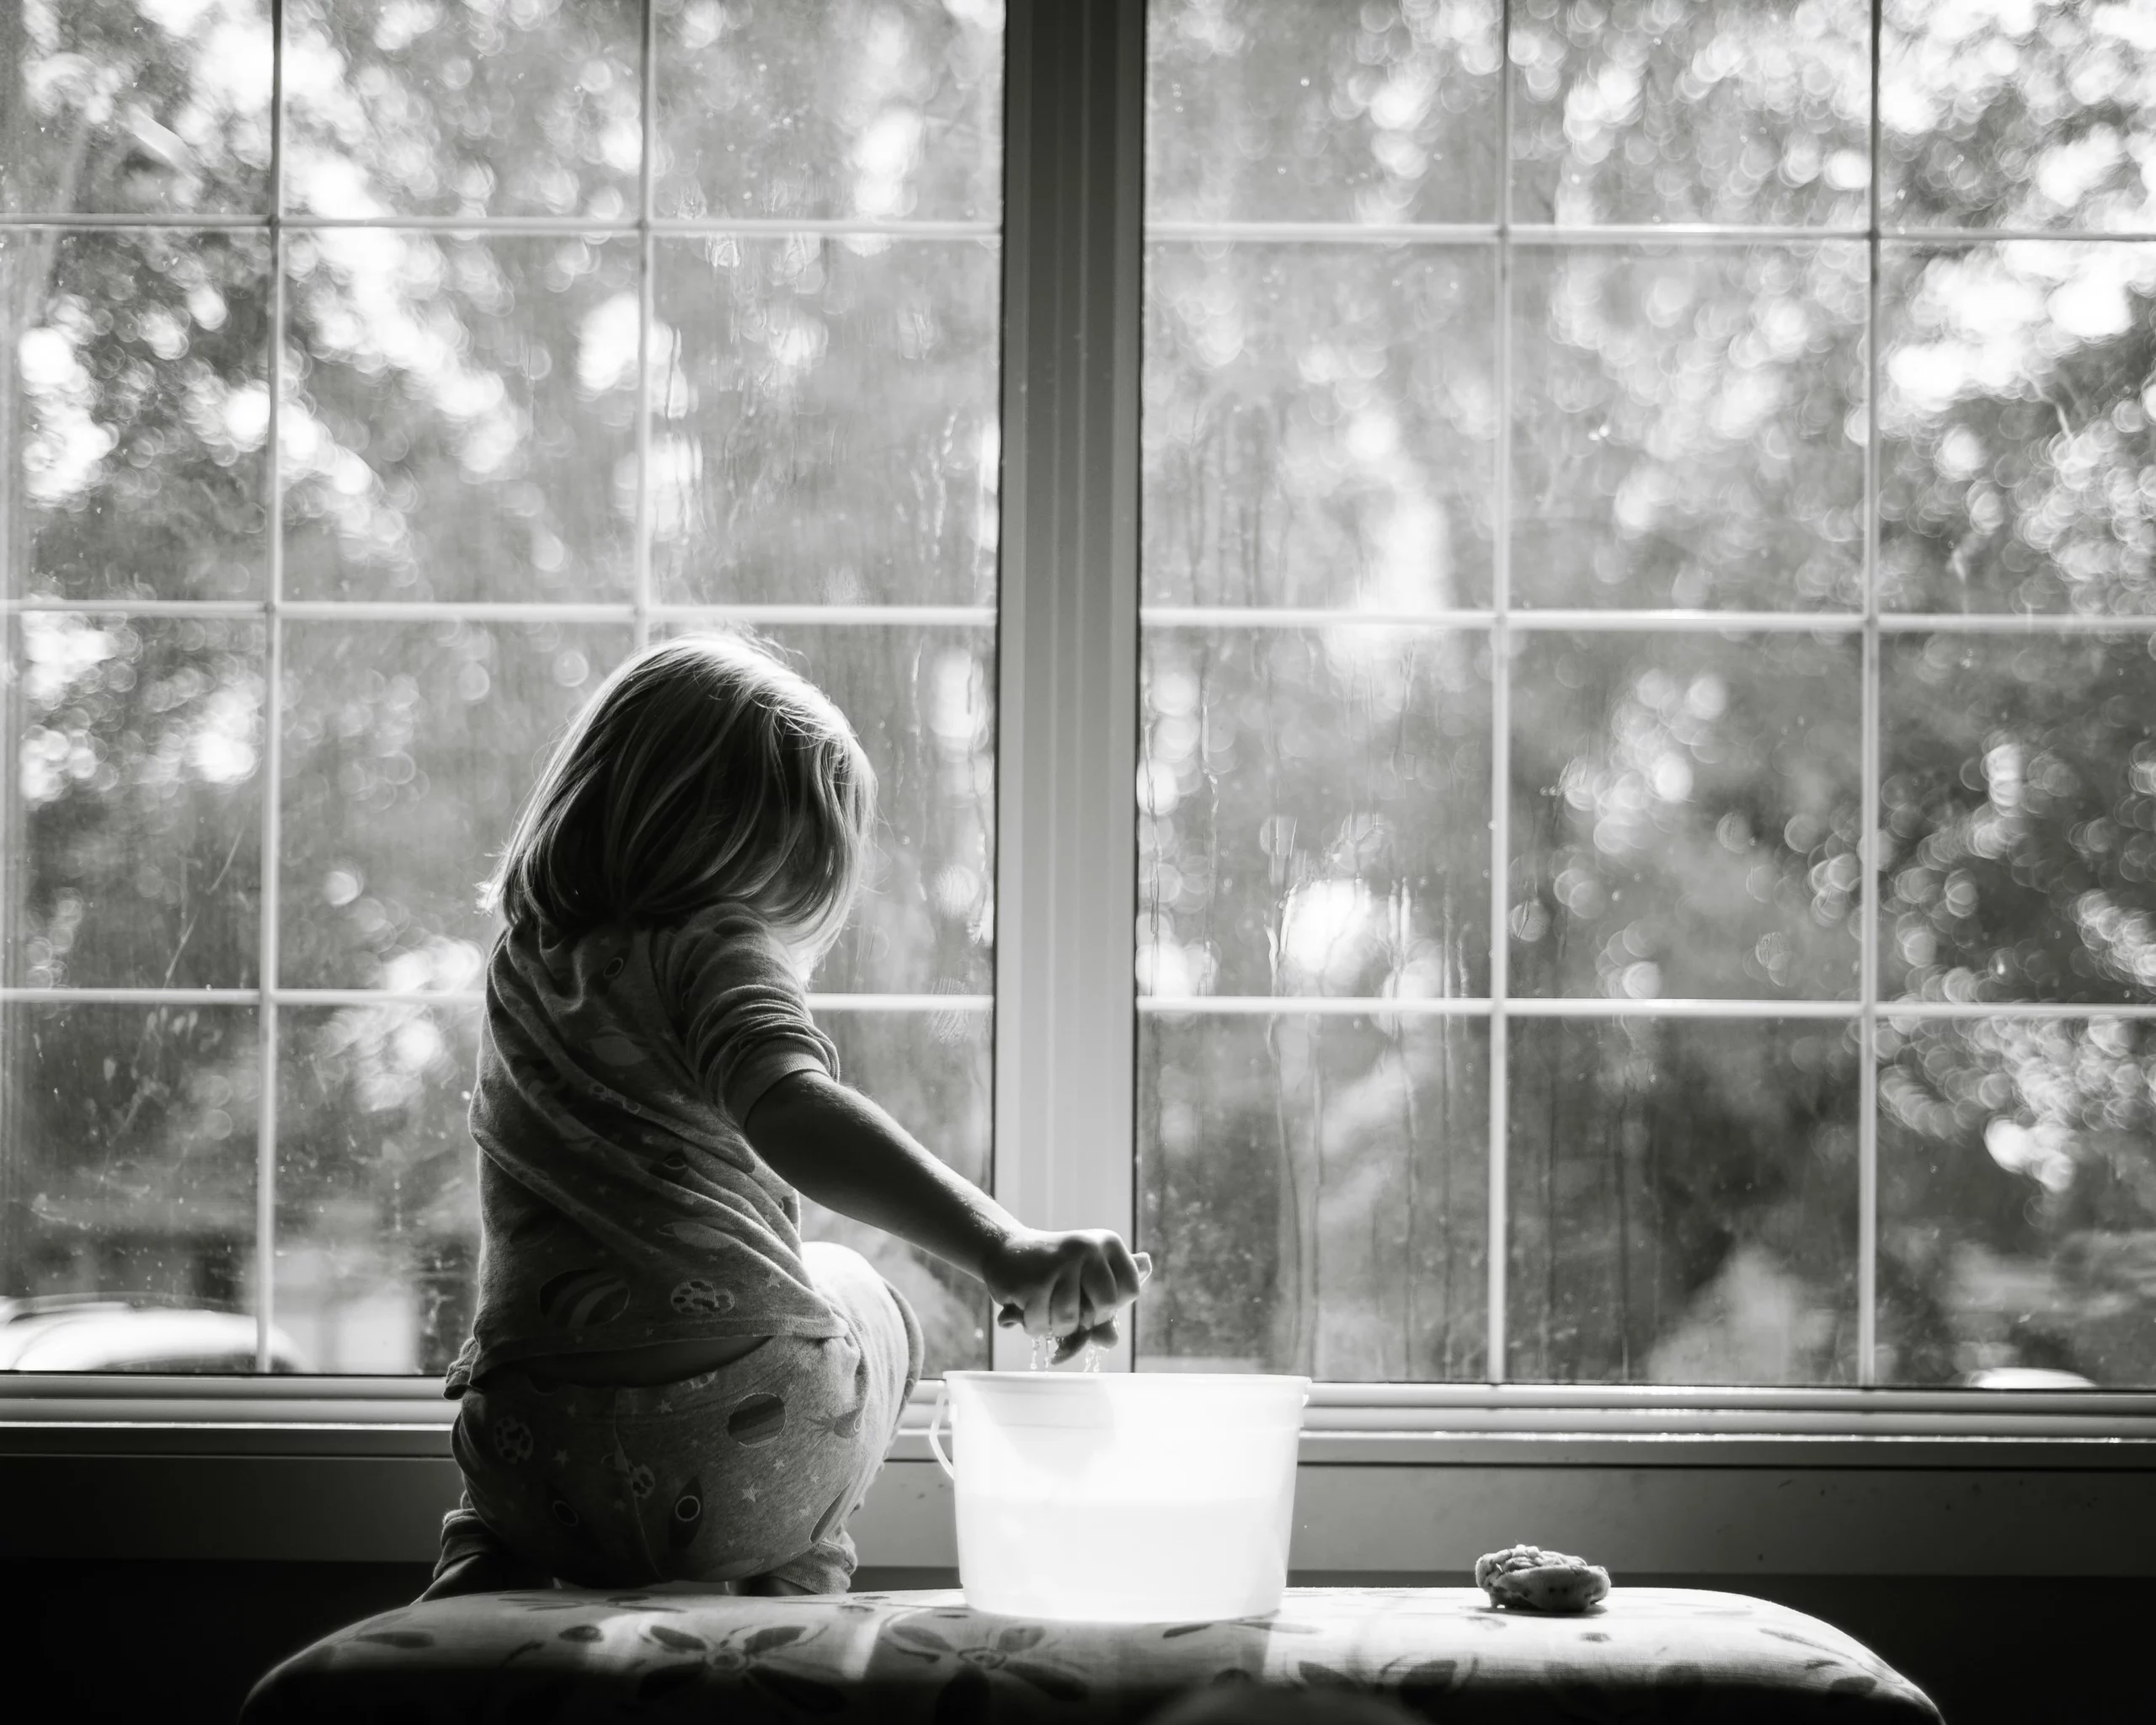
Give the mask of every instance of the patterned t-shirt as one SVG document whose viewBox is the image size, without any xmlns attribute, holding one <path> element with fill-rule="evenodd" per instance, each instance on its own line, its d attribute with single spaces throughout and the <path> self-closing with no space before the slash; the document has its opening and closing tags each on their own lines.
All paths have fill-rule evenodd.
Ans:
<svg viewBox="0 0 2156 1725">
<path fill-rule="evenodd" d="M 813 1023 L 788 953 L 754 915 L 728 905 L 670 928 L 603 927 L 567 935 L 536 920 L 510 928 L 498 940 L 488 966 L 486 1016 L 469 1123 L 478 1148 L 483 1242 L 475 1333 L 451 1369 L 445 1391 L 452 1397 L 497 1367 L 528 1359 L 673 1341 L 750 1335 L 840 1336 L 845 1326 L 811 1283 L 800 1254 L 798 1195 L 754 1153 L 739 1124 L 772 1084 L 798 1071 L 836 1075 L 835 1049 Z"/>
</svg>

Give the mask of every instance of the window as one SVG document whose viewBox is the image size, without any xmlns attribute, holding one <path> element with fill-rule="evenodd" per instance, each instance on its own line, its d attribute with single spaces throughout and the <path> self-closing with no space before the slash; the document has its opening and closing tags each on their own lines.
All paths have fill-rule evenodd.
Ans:
<svg viewBox="0 0 2156 1725">
<path fill-rule="evenodd" d="M 438 1373 L 468 1329 L 477 1226 L 464 1119 L 487 932 L 473 891 L 551 734 L 634 643 L 720 616 L 761 628 L 855 716 L 887 796 L 883 890 L 819 975 L 818 1010 L 851 1075 L 984 1178 L 989 1137 L 1001 61 L 995 9 L 958 3 L 766 5 L 289 0 L 279 51 L 266 0 L 34 1 L 0 25 L 8 91 L 0 152 L 0 279 L 13 355 L 4 407 L 9 688 L 0 1292 L 30 1300 L 0 1332 L 7 1363 Z M 985 1356 L 980 1301 L 948 1271 L 864 1236 L 923 1315 L 939 1364 Z"/>
<path fill-rule="evenodd" d="M 1888 2 L 1877 42 L 1867 1 L 1155 5 L 1147 114 L 1139 1207 L 1162 1282 L 1139 1335 L 1149 1364 L 1266 1365 L 1334 1378 L 1772 1385 L 2156 1382 L 2148 861 L 2151 758 L 2156 174 L 2148 164 L 2156 40 L 2126 7 L 2052 4 L 1989 13 Z"/>
<path fill-rule="evenodd" d="M 1142 67 L 1143 183 L 1054 135 L 1074 66 L 987 0 L 285 1 L 253 0 L 35 0 L 0 19 L 0 500 L 10 674 L 0 801 L 0 1285 L 52 1364 L 194 1365 L 390 1374 L 437 1371 L 468 1323 L 474 1226 L 462 1119 L 486 932 L 472 891 L 551 731 L 636 640 L 726 617 L 775 635 L 855 716 L 886 788 L 883 888 L 814 985 L 851 1075 L 977 1178 L 1041 1221 L 1128 1220 L 1161 1267 L 1134 1328 L 1141 1367 L 1294 1369 L 1347 1381 L 2156 1385 L 2156 907 L 2149 895 L 2155 814 L 2155 43 L 2130 7 L 2057 1 L 1973 21 L 1904 1 L 1626 0 L 1151 0 Z M 863 1234 L 927 1319 L 937 1365 L 990 1359 L 985 1312 L 958 1279 Z M 1056 299 L 1049 230 L 1142 250 L 1143 290 Z M 1082 436 L 1104 380 L 1135 436 Z M 134 1302 L 101 1339 L 78 1319 L 93 1295 Z"/>
</svg>

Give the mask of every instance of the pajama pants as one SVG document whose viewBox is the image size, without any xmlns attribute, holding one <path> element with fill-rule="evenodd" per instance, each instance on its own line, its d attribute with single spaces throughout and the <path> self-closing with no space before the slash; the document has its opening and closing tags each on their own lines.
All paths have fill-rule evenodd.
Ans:
<svg viewBox="0 0 2156 1725">
<path fill-rule="evenodd" d="M 510 1366 L 496 1370 L 462 1396 L 451 1444 L 467 1485 L 463 1503 L 444 1523 L 442 1569 L 474 1551 L 492 1551 L 579 1586 L 646 1586 L 672 1581 L 744 1583 L 744 1590 L 765 1590 L 772 1581 L 816 1594 L 846 1592 L 857 1560 L 846 1525 L 879 1469 L 923 1361 L 922 1334 L 910 1306 L 862 1257 L 844 1247 L 812 1242 L 803 1254 L 814 1283 L 848 1326 L 845 1337 L 814 1339 L 775 1335 L 734 1362 L 672 1384 L 637 1389 L 546 1384 Z"/>
</svg>

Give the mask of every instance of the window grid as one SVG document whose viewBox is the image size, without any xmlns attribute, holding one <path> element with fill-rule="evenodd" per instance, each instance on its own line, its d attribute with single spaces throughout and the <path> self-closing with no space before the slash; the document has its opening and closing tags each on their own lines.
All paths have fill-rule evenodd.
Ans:
<svg viewBox="0 0 2156 1725">
<path fill-rule="evenodd" d="M 651 523 L 649 370 L 651 324 L 655 315 L 653 161 L 658 133 L 654 83 L 657 53 L 656 6 L 648 3 L 643 8 L 638 66 L 641 135 L 638 186 L 638 308 L 636 354 L 638 372 L 635 446 L 638 480 L 632 546 L 632 650 L 641 651 L 648 644 L 651 621 Z"/>
<path fill-rule="evenodd" d="M 267 356 L 265 640 L 259 923 L 258 940 L 258 1070 L 254 1305 L 257 1373 L 268 1375 L 273 1364 L 275 1294 L 275 1238 L 280 1003 L 274 990 L 280 971 L 281 907 L 282 665 L 283 526 L 282 440 L 286 300 L 285 286 L 286 241 L 280 223 L 286 147 L 284 12 L 280 3 L 273 13 L 269 207 L 271 214 L 269 351 Z"/>
<path fill-rule="evenodd" d="M 252 1007 L 256 1012 L 259 1070 L 255 1124 L 254 1287 L 255 1371 L 270 1373 L 275 1326 L 280 1007 L 404 1005 L 472 1011 L 483 1004 L 483 991 L 286 987 L 280 983 L 284 625 L 287 622 L 541 622 L 629 624 L 636 649 L 648 644 L 654 624 L 734 622 L 755 626 L 995 627 L 995 606 L 664 603 L 652 596 L 650 334 L 654 317 L 655 241 L 659 236 L 876 236 L 934 243 L 1001 238 L 1001 222 L 786 218 L 660 218 L 654 215 L 656 8 L 644 7 L 640 47 L 643 143 L 633 220 L 394 216 L 344 218 L 286 213 L 284 195 L 286 121 L 283 6 L 273 0 L 270 155 L 264 214 L 166 217 L 66 213 L 0 214 L 0 229 L 264 232 L 270 240 L 264 590 L 262 600 L 67 599 L 0 591 L 0 632 L 13 613 L 253 619 L 264 626 L 260 877 L 256 987 L 0 986 L 0 1004 Z M 286 375 L 287 233 L 350 228 L 479 235 L 634 237 L 639 248 L 635 450 L 638 467 L 630 601 L 605 603 L 293 601 L 285 598 L 281 422 Z M 811 1007 L 825 1012 L 978 1015 L 993 1011 L 991 994 L 810 992 Z"/>
<path fill-rule="evenodd" d="M 1506 1311 L 1507 1024 L 1511 1018 L 1725 1017 L 1854 1020 L 1860 1028 L 1859 1378 L 1871 1383 L 1876 1315 L 1877 1087 L 1876 1031 L 1880 1019 L 2156 1019 L 2156 1004 L 1881 1001 L 1878 991 L 1881 640 L 1884 636 L 1933 632 L 2041 635 L 2156 631 L 2156 615 L 1881 612 L 1877 601 L 1879 297 L 1881 260 L 1895 248 L 2015 241 L 2156 243 L 2156 231 L 1937 228 L 1886 232 L 1878 206 L 1880 24 L 1876 4 L 1870 21 L 1870 184 L 1865 226 L 1807 227 L 1513 224 L 1510 173 L 1500 174 L 1500 219 L 1493 223 L 1146 222 L 1145 239 L 1488 246 L 1496 252 L 1496 381 L 1508 430 L 1496 448 L 1492 607 L 1414 612 L 1142 606 L 1140 623 L 1152 627 L 1406 626 L 1489 630 L 1492 646 L 1491 995 L 1486 998 L 1139 996 L 1139 1013 L 1465 1016 L 1491 1021 L 1488 1379 L 1504 1381 Z M 643 146 L 636 219 L 409 216 L 336 218 L 283 212 L 284 54 L 280 29 L 274 56 L 268 215 L 150 218 L 84 214 L 0 214 L 0 228 L 267 231 L 271 244 L 265 599 L 259 601 L 67 600 L 0 594 L 0 621 L 15 611 L 118 616 L 261 618 L 265 625 L 259 985 L 230 989 L 0 986 L 0 1003 L 253 1005 L 263 1060 L 257 1122 L 257 1368 L 267 1370 L 273 1310 L 280 1007 L 403 1003 L 476 1007 L 478 992 L 287 988 L 278 984 L 283 630 L 285 622 L 539 621 L 629 623 L 641 645 L 655 623 L 725 621 L 793 626 L 995 624 L 995 607 L 952 606 L 680 605 L 652 597 L 648 462 L 654 240 L 660 236 L 874 234 L 926 242 L 1001 238 L 1001 222 L 658 217 L 654 213 L 655 15 L 646 8 L 642 51 Z M 286 233 L 347 227 L 441 232 L 638 237 L 640 269 L 633 599 L 624 604 L 411 603 L 287 600 L 284 597 L 280 425 L 284 380 Z M 1867 246 L 1862 610 L 1815 612 L 1513 610 L 1510 591 L 1513 259 L 1518 247 L 1749 244 L 1837 240 Z M 1510 652 L 1514 631 L 1802 632 L 1860 635 L 1862 645 L 1860 989 L 1855 1000 L 1633 1000 L 1514 998 L 1508 994 Z M 989 1012 L 991 996 L 811 994 L 819 1009 L 855 1012 Z M 1508 161 L 1513 83 L 1509 56 L 1500 82 L 1497 129 Z"/>
<path fill-rule="evenodd" d="M 320 231 L 372 229 L 454 233 L 487 232 L 536 238 L 734 235 L 746 238 L 880 236 L 898 240 L 998 239 L 1003 230 L 993 222 L 927 219 L 899 222 L 868 219 L 653 216 L 649 222 L 600 218 L 392 215 L 338 218 L 312 214 L 159 216 L 80 213 L 0 212 L 0 228 L 126 229 L 131 231 Z M 1502 238 L 1515 247 L 1748 244 L 1869 240 L 1872 230 L 1846 226 L 1721 227 L 1685 224 L 1542 223 L 1508 229 L 1496 223 L 1352 223 L 1173 220 L 1146 223 L 1147 238 L 1165 241 L 1315 242 L 1332 244 L 1492 243 Z M 1886 231 L 1885 240 L 1924 247 L 2017 243 L 2156 243 L 2156 230 L 1940 227 Z"/>
<path fill-rule="evenodd" d="M 1878 1055 L 1877 1017 L 1881 792 L 1880 641 L 1877 580 L 1881 488 L 1878 450 L 1880 224 L 1881 47 L 1882 0 L 1873 0 L 1869 19 L 1866 222 L 1867 266 L 1864 341 L 1866 432 L 1863 455 L 1860 761 L 1859 888 L 1859 996 L 1862 1009 L 1858 1027 L 1858 1216 L 1856 1371 L 1860 1386 L 1876 1383 L 1878 1200 Z"/>
<path fill-rule="evenodd" d="M 1422 611 L 1283 607 L 1143 606 L 1140 622 L 1150 627 L 1278 628 L 1406 627 L 1486 631 L 1492 648 L 1489 997 L 1139 996 L 1141 1015 L 1479 1017 L 1489 1023 L 1486 1381 L 1507 1382 L 1509 1143 L 1508 1021 L 1516 1018 L 1842 1020 L 1854 1023 L 1858 1045 L 1857 1383 L 1876 1383 L 1879 1021 L 2156 1019 L 2156 1005 L 1880 1000 L 1881 638 L 1930 633 L 2065 635 L 2156 630 L 2156 615 L 1881 612 L 1878 601 L 1880 526 L 1879 323 L 1881 262 L 1893 249 L 2018 241 L 2130 243 L 2156 240 L 2156 232 L 2072 229 L 1884 228 L 1880 203 L 1881 18 L 1879 0 L 1870 8 L 1868 150 L 1870 169 L 1863 227 L 1513 223 L 1511 149 L 1513 88 L 1509 0 L 1500 14 L 1498 220 L 1492 223 L 1148 221 L 1145 241 L 1479 247 L 1494 251 L 1494 390 L 1500 406 L 1493 480 L 1491 607 Z M 1820 612 L 1513 608 L 1512 588 L 1514 257 L 1520 248 L 1726 246 L 1838 240 L 1866 246 L 1860 608 Z M 1855 997 L 1844 1000 L 1534 998 L 1509 994 L 1510 726 L 1514 633 L 1557 631 L 1606 634 L 1650 631 L 1673 633 L 1806 633 L 1860 639 L 1859 975 Z"/>
<path fill-rule="evenodd" d="M 1507 862 L 1510 855 L 1511 707 L 1511 517 L 1513 513 L 1510 430 L 1513 396 L 1513 254 L 1504 238 L 1513 227 L 1513 175 L 1510 172 L 1513 84 L 1510 61 L 1511 0 L 1504 0 L 1499 17 L 1498 127 L 1498 231 L 1497 236 L 1493 388 L 1498 405 L 1499 430 L 1493 452 L 1491 676 L 1492 679 L 1489 951 L 1491 1011 L 1487 1099 L 1485 1375 L 1494 1384 L 1505 1381 L 1508 1360 L 1510 1196 L 1510 1078 L 1508 891 Z"/>
</svg>

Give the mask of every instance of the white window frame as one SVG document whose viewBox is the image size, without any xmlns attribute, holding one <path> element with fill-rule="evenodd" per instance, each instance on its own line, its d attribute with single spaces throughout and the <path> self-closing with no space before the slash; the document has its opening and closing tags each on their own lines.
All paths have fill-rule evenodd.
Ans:
<svg viewBox="0 0 2156 1725">
<path fill-rule="evenodd" d="M 1144 0 L 1011 0 L 1006 40 L 996 995 L 963 1002 L 995 1015 L 995 1191 L 1033 1225 L 1134 1226 L 1134 1063 L 1140 1011 L 1277 1012 L 1277 1000 L 1139 1001 L 1134 980 L 1139 598 L 1140 265 L 1143 245 Z M 1982 1443 L 1987 1466 L 2156 1470 L 2156 1392 L 1981 1392 L 1847 1388 L 1708 1389 L 1491 1383 L 1318 1386 L 1308 1413 L 1307 1463 L 1459 1466 L 1502 1452 L 1509 1466 L 1599 1466 L 1650 1442 L 1661 1466 L 1727 1463 L 1734 1455 L 1848 1466 L 1852 1442 L 1910 1466 L 1968 1465 L 1958 1446 Z M 432 1379 L 160 1377 L 0 1374 L 0 1451 L 112 1450 L 115 1426 L 136 1434 L 125 1448 L 303 1455 L 440 1455 L 450 1413 Z M 1841 628 L 1863 639 L 1865 830 L 1878 825 L 1878 640 L 1897 628 L 2026 629 L 2023 618 L 1881 617 L 1875 598 L 1876 453 L 1866 458 L 1865 606 L 1847 616 L 1514 611 L 1501 530 L 1492 609 L 1414 616 L 1413 622 L 1489 629 L 1494 637 L 1493 846 L 1504 852 L 1508 633 L 1529 628 Z M 1503 1243 L 1504 1028 L 1509 1016 L 1758 1016 L 1877 1018 L 1876 930 L 1865 915 L 1860 1003 L 1507 1000 L 1503 869 L 1492 870 L 1492 999 L 1439 1005 L 1486 1017 L 1492 1026 L 1491 1240 Z M 632 606 L 427 606 L 424 616 L 629 619 L 639 630 L 675 613 L 764 622 L 988 621 L 974 608 L 669 607 L 652 602 L 643 524 Z M 278 906 L 274 867 L 264 870 L 259 989 L 6 991 L 5 998 L 254 1004 L 270 1069 L 280 1005 L 387 1001 L 395 995 L 274 988 Z M 1373 240 L 1481 240 L 1496 247 L 1503 319 L 1513 243 L 1686 238 L 1856 238 L 1880 248 L 1876 192 L 1864 231 L 1513 229 L 1507 210 L 1497 223 L 1371 232 Z M 397 606 L 287 601 L 282 595 L 277 487 L 271 485 L 270 596 L 260 604 L 8 601 L 6 609 L 243 616 L 270 622 L 270 687 L 278 687 L 277 620 L 403 617 Z M 648 294 L 653 236 L 678 231 L 796 232 L 857 223 L 663 222 L 651 213 L 652 104 L 647 103 L 642 211 L 632 223 L 394 219 L 374 225 L 469 231 L 629 231 L 641 236 Z M 1863 1357 L 1870 1362 L 1876 1215 L 1876 1071 L 1861 1063 Z M 1145 610 L 1149 622 L 1306 624 L 1323 613 Z M 259 1134 L 260 1228 L 273 1226 L 275 1121 L 267 1101 Z M 951 1009 L 951 997 L 822 996 L 819 1010 Z M 268 227 L 281 259 L 284 231 L 334 223 L 279 216 L 151 225 Z M 2154 1008 L 1983 1007 L 2001 1016 L 2156 1017 Z M 1491 1360 L 1502 1361 L 1504 1252 L 1491 1252 Z M 281 210 L 282 61 L 279 59 L 271 208 Z M 1251 238 L 1342 237 L 1338 230 L 1244 223 Z M 270 448 L 275 449 L 283 344 L 272 342 Z M 922 1400 L 894 1460 L 919 1465 Z M 1023 1365 L 1023 1340 L 997 1332 L 995 1365 Z M 992 232 L 992 224 L 905 224 L 905 234 Z M 276 855 L 278 797 L 264 798 L 264 856 Z M 270 723 L 262 772 L 278 783 L 280 736 Z M 1888 1016 L 1961 1016 L 1969 1009 L 1893 1006 Z M 53 217 L 45 226 L 122 225 L 109 218 Z M 1325 1001 L 1322 1011 L 1369 1011 L 1379 1002 Z M 2101 628 L 2156 627 L 2150 619 L 2103 619 Z M 655 46 L 647 12 L 646 77 Z"/>
</svg>

